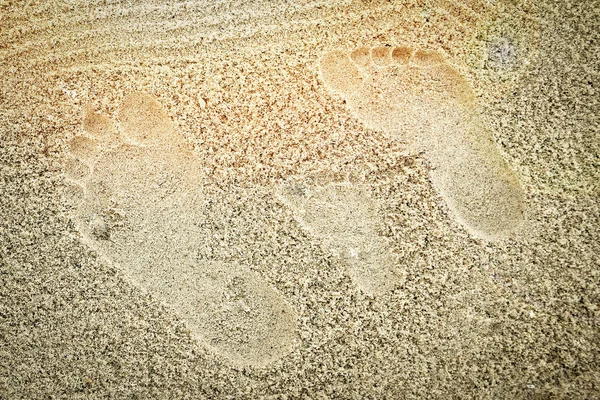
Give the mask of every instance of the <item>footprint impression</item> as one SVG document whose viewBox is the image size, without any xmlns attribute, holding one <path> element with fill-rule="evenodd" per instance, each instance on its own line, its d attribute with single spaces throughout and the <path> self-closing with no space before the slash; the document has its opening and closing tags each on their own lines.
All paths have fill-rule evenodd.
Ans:
<svg viewBox="0 0 600 400">
<path fill-rule="evenodd" d="M 320 71 L 323 82 L 330 91 L 341 96 L 355 117 L 368 127 L 405 140 L 415 152 L 424 153 L 432 165 L 431 178 L 435 187 L 444 199 L 455 218 L 474 236 L 489 240 L 499 239 L 508 236 L 521 222 L 524 215 L 524 194 L 517 179 L 495 145 L 491 133 L 483 124 L 477 110 L 474 95 L 468 82 L 437 52 L 401 47 L 359 48 L 351 52 L 335 51 L 325 54 L 320 61 Z"/>
<path fill-rule="evenodd" d="M 199 178 L 200 165 L 195 161 L 159 104 L 146 93 L 133 93 L 124 100 L 119 110 L 120 131 L 109 117 L 89 111 L 84 119 L 85 135 L 75 137 L 70 144 L 71 153 L 66 170 L 77 205 L 72 218 L 85 241 L 118 267 L 133 283 L 167 304 L 185 321 L 193 336 L 213 351 L 236 364 L 262 366 L 281 357 L 291 349 L 296 330 L 296 314 L 279 293 L 264 282 L 260 277 L 245 266 L 197 259 L 204 197 Z"/>
<path fill-rule="evenodd" d="M 361 186 L 349 183 L 331 182 L 325 184 L 301 182 L 289 182 L 277 188 L 277 197 L 293 211 L 295 219 L 305 231 L 318 238 L 329 251 L 344 261 L 348 267 L 348 273 L 358 287 L 366 293 L 377 295 L 385 292 L 402 282 L 405 273 L 395 267 L 393 256 L 384 238 L 378 234 L 378 225 L 380 221 L 378 214 L 379 207 Z"/>
</svg>

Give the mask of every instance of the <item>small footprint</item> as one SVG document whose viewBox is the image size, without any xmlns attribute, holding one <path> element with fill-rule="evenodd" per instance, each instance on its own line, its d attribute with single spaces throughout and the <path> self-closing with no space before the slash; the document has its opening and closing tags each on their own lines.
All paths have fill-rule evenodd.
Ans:
<svg viewBox="0 0 600 400">
<path fill-rule="evenodd" d="M 293 211 L 295 218 L 303 229 L 315 237 L 319 238 L 327 249 L 347 263 L 349 275 L 360 289 L 370 294 L 381 294 L 393 288 L 402 282 L 405 273 L 394 266 L 394 259 L 383 237 L 378 234 L 378 208 L 376 203 L 361 186 L 349 183 L 308 184 L 304 182 L 292 182 L 279 187 L 276 193 L 279 199 Z"/>
<path fill-rule="evenodd" d="M 200 165 L 195 161 L 158 102 L 148 95 L 138 92 L 130 95 L 123 101 L 118 114 L 120 131 L 109 117 L 87 110 L 83 123 L 86 135 L 77 136 L 70 143 L 71 155 L 66 167 L 66 175 L 73 184 L 69 193 L 76 203 L 73 219 L 84 240 L 118 267 L 133 283 L 167 304 L 186 322 L 193 336 L 213 351 L 240 365 L 262 366 L 281 357 L 290 351 L 296 336 L 296 313 L 276 290 L 270 287 L 246 266 L 197 259 L 198 239 L 201 228 L 203 203 L 205 199 L 200 183 Z"/>
<path fill-rule="evenodd" d="M 491 240 L 507 237 L 523 221 L 525 208 L 523 192 L 518 180 L 495 146 L 491 133 L 483 124 L 477 110 L 474 95 L 468 82 L 436 51 L 416 50 L 406 46 L 391 47 L 359 48 L 351 52 L 335 51 L 325 54 L 320 61 L 320 71 L 323 82 L 330 91 L 340 95 L 356 118 L 370 128 L 401 138 L 409 143 L 414 152 L 423 152 L 432 164 L 431 178 L 435 187 L 445 200 L 456 219 L 476 237 Z"/>
</svg>

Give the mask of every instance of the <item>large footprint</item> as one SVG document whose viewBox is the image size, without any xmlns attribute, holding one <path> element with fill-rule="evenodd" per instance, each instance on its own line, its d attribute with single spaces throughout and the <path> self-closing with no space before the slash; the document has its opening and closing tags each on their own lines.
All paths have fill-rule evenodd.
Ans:
<svg viewBox="0 0 600 400">
<path fill-rule="evenodd" d="M 493 142 L 493 138 L 480 119 L 470 85 L 455 69 L 448 65 L 439 52 L 400 47 L 359 48 L 351 52 L 335 51 L 325 54 L 320 61 L 321 77 L 328 89 L 342 97 L 353 114 L 368 127 L 401 137 L 409 142 L 416 152 L 423 152 L 433 165 L 431 179 L 454 215 L 474 236 L 490 240 L 506 237 L 521 223 L 524 215 L 524 194 L 517 179 Z"/>
<path fill-rule="evenodd" d="M 381 294 L 397 286 L 404 279 L 404 273 L 394 265 L 394 258 L 384 238 L 379 235 L 378 230 L 379 221 L 377 204 L 361 186 L 349 183 L 331 182 L 325 184 L 300 182 L 289 182 L 277 189 L 278 198 L 292 210 L 300 226 L 310 234 L 320 239 L 325 247 L 347 264 L 349 274 L 359 288 L 369 294 Z"/>
<path fill-rule="evenodd" d="M 120 108 L 119 115 L 122 137 L 110 118 L 90 111 L 84 118 L 84 128 L 88 136 L 77 136 L 71 142 L 71 157 L 66 170 L 67 177 L 73 182 L 72 193 L 79 200 L 73 218 L 84 239 L 108 259 L 113 261 L 132 282 L 164 302 L 184 319 L 193 335 L 215 352 L 237 364 L 261 366 L 279 358 L 291 349 L 296 329 L 296 314 L 277 291 L 271 288 L 249 269 L 241 265 L 196 260 L 204 197 L 199 177 L 200 166 L 194 160 L 159 104 L 146 93 L 133 93 L 126 98 Z"/>
</svg>

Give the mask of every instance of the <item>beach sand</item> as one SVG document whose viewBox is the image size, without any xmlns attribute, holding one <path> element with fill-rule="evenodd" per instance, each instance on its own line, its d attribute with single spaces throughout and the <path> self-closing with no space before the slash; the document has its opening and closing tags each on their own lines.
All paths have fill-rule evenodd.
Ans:
<svg viewBox="0 0 600 400">
<path fill-rule="evenodd" d="M 550 0 L 260 1 L 92 1 L 27 2 L 0 0 L 0 399 L 503 399 L 600 399 L 600 94 L 600 6 L 596 1 Z"/>
</svg>

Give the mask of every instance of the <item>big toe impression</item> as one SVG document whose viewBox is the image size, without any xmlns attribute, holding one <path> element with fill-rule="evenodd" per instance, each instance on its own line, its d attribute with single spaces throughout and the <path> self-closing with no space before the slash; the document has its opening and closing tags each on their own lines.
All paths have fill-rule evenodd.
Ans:
<svg viewBox="0 0 600 400">
<path fill-rule="evenodd" d="M 363 78 L 357 66 L 352 61 L 348 53 L 341 51 L 333 51 L 324 55 L 320 61 L 320 70 L 322 78 L 326 87 L 344 97 L 349 96 L 361 87 L 363 82 Z"/>
<path fill-rule="evenodd" d="M 119 110 L 118 117 L 126 137 L 136 144 L 143 145 L 167 145 L 177 137 L 174 131 L 171 121 L 159 103 L 151 96 L 143 92 L 133 92 L 124 99 Z"/>
</svg>

